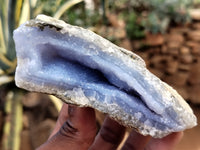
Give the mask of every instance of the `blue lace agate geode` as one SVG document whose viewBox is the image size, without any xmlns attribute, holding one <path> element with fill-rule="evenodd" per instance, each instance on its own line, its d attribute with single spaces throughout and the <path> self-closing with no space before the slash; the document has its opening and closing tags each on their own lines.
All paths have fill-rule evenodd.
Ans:
<svg viewBox="0 0 200 150">
<path fill-rule="evenodd" d="M 120 123 L 126 126 L 136 128 L 142 135 L 150 135 L 156 137 L 162 137 L 172 132 L 177 132 L 196 125 L 196 118 L 188 105 L 175 90 L 152 74 L 146 69 L 144 61 L 138 56 L 131 52 L 119 47 L 90 31 L 79 27 L 69 25 L 62 21 L 51 18 L 40 14 L 36 19 L 27 22 L 14 31 L 14 38 L 16 46 L 18 64 L 15 77 L 17 86 L 32 91 L 52 94 L 62 99 L 64 102 L 81 106 L 89 106 L 107 114 Z"/>
</svg>

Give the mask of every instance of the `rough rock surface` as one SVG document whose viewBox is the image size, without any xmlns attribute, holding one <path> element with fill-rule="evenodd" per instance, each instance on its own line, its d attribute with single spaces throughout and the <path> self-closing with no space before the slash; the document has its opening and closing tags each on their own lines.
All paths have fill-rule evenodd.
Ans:
<svg viewBox="0 0 200 150">
<path fill-rule="evenodd" d="M 196 125 L 196 118 L 188 105 L 178 93 L 168 85 L 152 74 L 147 70 L 144 61 L 137 55 L 115 45 L 92 32 L 79 27 L 72 26 L 62 21 L 51 18 L 40 14 L 35 20 L 31 20 L 20 26 L 14 33 L 18 62 L 16 73 L 16 84 L 20 87 L 32 91 L 52 94 L 57 96 L 67 103 L 75 104 L 81 106 L 87 106 L 92 107 L 102 112 L 107 113 L 114 119 L 125 126 L 135 128 L 144 135 L 150 135 L 156 137 L 162 137 L 172 132 L 175 132 L 190 128 Z"/>
</svg>

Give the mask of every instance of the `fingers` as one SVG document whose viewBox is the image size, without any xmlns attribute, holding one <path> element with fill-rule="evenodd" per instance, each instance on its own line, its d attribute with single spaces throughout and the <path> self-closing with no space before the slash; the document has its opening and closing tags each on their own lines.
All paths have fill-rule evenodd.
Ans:
<svg viewBox="0 0 200 150">
<path fill-rule="evenodd" d="M 77 132 L 78 136 L 76 137 L 80 138 L 80 140 L 89 142 L 88 141 L 90 140 L 90 144 L 92 143 L 96 134 L 96 122 L 95 113 L 93 109 L 91 108 L 81 108 L 74 106 L 70 106 L 68 111 L 69 113 L 69 119 L 67 123 L 79 132 Z"/>
<path fill-rule="evenodd" d="M 124 147 L 123 145 L 122 150 L 144 150 L 144 149 L 146 145 L 150 139 L 152 137 L 148 136 L 144 136 L 133 130 L 130 134 L 128 138 L 124 144 Z"/>
<path fill-rule="evenodd" d="M 77 150 L 81 149 L 82 150 L 87 150 L 90 145 L 92 144 L 96 134 L 96 123 L 94 110 L 90 108 L 81 108 L 74 106 L 64 106 L 63 107 L 59 116 L 59 119 L 53 134 L 49 140 L 38 149 L 39 150 L 51 150 L 55 149 L 64 150 L 64 149 Z M 65 107 L 68 111 L 68 115 L 65 114 L 67 110 L 63 110 L 64 108 Z M 64 124 L 61 126 L 62 122 Z M 68 120 L 66 122 L 65 118 L 66 119 Z"/>
<path fill-rule="evenodd" d="M 90 150 L 101 150 L 99 149 L 103 148 L 103 150 L 115 150 L 118 146 L 123 138 L 125 131 L 125 127 L 124 127 L 121 125 L 120 125 L 115 121 L 107 117 L 104 122 L 102 127 L 99 132 L 93 144 L 89 149 Z"/>
<path fill-rule="evenodd" d="M 173 133 L 161 139 L 156 139 L 152 138 L 152 139 L 147 145 L 145 150 L 171 150 L 175 147 L 174 146 L 178 144 L 183 136 L 183 132 L 176 132 L 178 133 Z"/>
<path fill-rule="evenodd" d="M 144 136 L 134 131 L 132 131 L 127 140 L 122 148 L 122 150 L 145 150 L 172 150 L 176 144 L 177 145 L 179 143 L 183 135 L 183 132 L 175 133 L 173 133 L 161 139 L 152 138 L 149 136 Z"/>
<path fill-rule="evenodd" d="M 93 109 L 89 108 L 81 108 L 74 106 L 64 104 L 62 108 L 55 128 L 48 141 L 36 150 L 52 150 L 57 149 L 62 150 L 66 149 L 75 150 L 98 150 L 102 149 L 107 150 L 115 150 L 118 146 L 122 140 L 125 132 L 125 128 L 113 120 L 107 117 L 106 118 L 101 129 L 95 139 L 96 131 L 96 124 L 95 113 Z M 156 139 L 152 138 L 151 141 L 149 136 L 144 136 L 134 131 L 132 131 L 126 141 L 121 150 L 144 150 L 142 149 L 149 150 L 171 150 L 179 142 L 183 135 L 183 132 L 171 134 L 164 138 L 160 139 Z"/>
<path fill-rule="evenodd" d="M 59 131 L 61 127 L 68 118 L 68 104 L 66 104 L 64 103 L 62 107 L 58 118 L 54 129 L 49 138 L 49 139 L 53 137 L 51 136 L 53 136 Z"/>
</svg>

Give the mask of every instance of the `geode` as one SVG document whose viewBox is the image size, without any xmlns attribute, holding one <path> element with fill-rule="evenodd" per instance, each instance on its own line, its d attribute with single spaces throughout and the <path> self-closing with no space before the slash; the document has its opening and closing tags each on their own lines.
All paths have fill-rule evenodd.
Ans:
<svg viewBox="0 0 200 150">
<path fill-rule="evenodd" d="M 175 90 L 148 71 L 143 60 L 135 54 L 129 51 L 115 45 L 91 31 L 75 26 L 67 24 L 63 21 L 59 20 L 43 15 L 38 15 L 36 19 L 28 21 L 14 31 L 14 38 L 16 49 L 18 62 L 15 79 L 17 86 L 27 90 L 51 94 L 56 96 L 65 102 L 70 104 L 74 104 L 83 107 L 91 107 L 109 115 L 112 118 L 125 126 L 134 128 L 143 135 L 149 135 L 160 138 L 167 135 L 172 132 L 176 132 L 191 128 L 197 124 L 196 118 L 191 108 Z"/>
</svg>

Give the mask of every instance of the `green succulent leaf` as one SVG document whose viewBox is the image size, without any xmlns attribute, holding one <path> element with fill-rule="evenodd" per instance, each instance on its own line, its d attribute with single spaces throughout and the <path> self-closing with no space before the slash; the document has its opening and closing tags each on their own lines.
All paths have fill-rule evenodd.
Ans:
<svg viewBox="0 0 200 150">
<path fill-rule="evenodd" d="M 6 112 L 7 118 L 4 126 L 3 137 L 3 150 L 19 150 L 20 148 L 20 136 L 22 128 L 22 115 L 23 113 L 21 101 L 22 97 L 22 93 L 18 92 L 20 91 L 11 92 L 12 91 L 8 92 L 6 99 Z"/>
<path fill-rule="evenodd" d="M 14 43 L 13 38 L 13 30 L 19 26 L 22 23 L 29 19 L 30 19 L 30 0 L 0 0 L 0 47 L 0 69 L 3 70 L 4 74 L 5 75 L 14 74 L 15 69 L 16 65 L 16 55 Z M 12 80 L 5 80 L 8 81 L 14 81 Z"/>
<path fill-rule="evenodd" d="M 55 18 L 59 19 L 65 11 L 69 9 L 71 7 L 81 2 L 83 2 L 83 0 L 68 0 L 70 1 L 66 1 L 58 10 L 55 14 L 54 17 Z"/>
</svg>

